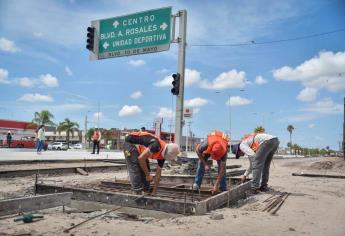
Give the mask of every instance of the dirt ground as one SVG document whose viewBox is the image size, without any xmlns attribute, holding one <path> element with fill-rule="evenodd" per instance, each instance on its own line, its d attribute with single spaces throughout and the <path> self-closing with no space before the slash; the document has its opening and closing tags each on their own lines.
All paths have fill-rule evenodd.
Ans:
<svg viewBox="0 0 345 236">
<path fill-rule="evenodd" d="M 88 218 L 101 212 L 67 214 L 62 213 L 60 208 L 53 209 L 44 211 L 44 220 L 28 224 L 13 222 L 13 218 L 0 220 L 0 235 L 16 235 L 30 232 L 33 235 L 127 235 L 131 236 L 146 235 L 156 236 L 181 235 L 319 235 L 345 235 L 345 179 L 313 178 L 292 176 L 291 173 L 295 172 L 345 175 L 345 163 L 342 159 L 332 158 L 310 158 L 306 159 L 276 159 L 271 167 L 270 187 L 278 191 L 285 191 L 291 193 L 276 215 L 272 215 L 261 210 L 268 204 L 263 201 L 273 194 L 263 193 L 250 197 L 231 208 L 218 209 L 216 213 L 223 215 L 223 219 L 215 220 L 210 218 L 213 213 L 201 216 L 166 216 L 144 221 L 125 220 L 121 217 L 106 217 L 94 219 L 77 228 L 69 233 L 64 233 L 63 230 Z M 0 199 L 29 195 L 33 192 L 34 176 L 22 178 L 0 179 Z M 76 175 L 64 176 L 40 177 L 46 183 L 52 182 L 81 183 L 96 182 L 102 180 L 111 180 L 115 178 L 115 173 L 94 173 L 88 176 L 80 176 Z M 229 160 L 228 164 L 240 164 L 246 167 L 248 160 L 242 159 L 238 160 Z M 116 174 L 116 178 L 127 178 L 126 171 Z M 151 217 L 156 215 L 151 213 Z"/>
</svg>

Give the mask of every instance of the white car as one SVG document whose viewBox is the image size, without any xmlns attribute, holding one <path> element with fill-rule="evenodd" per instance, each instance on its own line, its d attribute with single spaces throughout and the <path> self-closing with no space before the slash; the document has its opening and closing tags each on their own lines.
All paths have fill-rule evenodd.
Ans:
<svg viewBox="0 0 345 236">
<path fill-rule="evenodd" d="M 65 142 L 54 142 L 52 145 L 52 150 L 67 150 L 68 148 L 67 143 Z"/>
<path fill-rule="evenodd" d="M 83 147 L 81 143 L 77 143 L 77 144 L 72 145 L 71 148 L 74 149 L 82 149 Z"/>
</svg>

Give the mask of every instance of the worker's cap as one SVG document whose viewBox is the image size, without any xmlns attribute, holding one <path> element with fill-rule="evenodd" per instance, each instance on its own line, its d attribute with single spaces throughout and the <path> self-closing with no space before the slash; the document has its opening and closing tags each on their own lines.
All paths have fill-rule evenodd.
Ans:
<svg viewBox="0 0 345 236">
<path fill-rule="evenodd" d="M 178 145 L 174 143 L 169 143 L 167 144 L 166 144 L 164 148 L 162 154 L 163 152 L 163 158 L 166 160 L 175 160 L 180 151 Z"/>
<path fill-rule="evenodd" d="M 217 159 L 223 157 L 225 155 L 226 151 L 222 145 L 218 143 L 217 143 L 213 145 L 211 151 L 211 157 L 215 159 Z"/>
<path fill-rule="evenodd" d="M 240 143 L 235 143 L 237 144 L 232 144 L 231 146 L 231 150 L 234 155 L 235 153 L 235 158 L 238 159 L 239 159 L 240 155 L 239 154 L 240 147 L 239 149 L 240 145 Z"/>
<path fill-rule="evenodd" d="M 9 134 L 11 134 L 11 131 L 8 131 Z"/>
</svg>

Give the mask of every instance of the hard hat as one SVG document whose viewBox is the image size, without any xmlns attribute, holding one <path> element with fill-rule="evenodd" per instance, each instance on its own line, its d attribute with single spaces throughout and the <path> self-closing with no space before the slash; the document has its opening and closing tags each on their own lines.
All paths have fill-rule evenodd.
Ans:
<svg viewBox="0 0 345 236">
<path fill-rule="evenodd" d="M 211 151 L 211 157 L 216 158 L 218 158 L 224 156 L 224 155 L 226 152 L 221 144 L 217 143 L 213 145 Z"/>
<path fill-rule="evenodd" d="M 178 154 L 179 154 L 180 150 L 179 152 L 179 146 L 177 144 L 173 143 L 169 143 L 167 144 L 166 144 L 162 153 L 163 153 L 163 158 L 166 160 L 172 160 L 176 159 Z"/>
</svg>

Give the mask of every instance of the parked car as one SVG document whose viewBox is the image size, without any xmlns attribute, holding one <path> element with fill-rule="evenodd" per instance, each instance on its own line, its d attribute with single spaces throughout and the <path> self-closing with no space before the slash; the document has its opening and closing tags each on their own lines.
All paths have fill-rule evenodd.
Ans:
<svg viewBox="0 0 345 236">
<path fill-rule="evenodd" d="M 82 149 L 83 147 L 84 146 L 80 143 L 79 143 L 72 145 L 71 148 L 74 149 Z"/>
<path fill-rule="evenodd" d="M 67 143 L 65 142 L 54 142 L 52 145 L 52 150 L 67 150 L 68 148 Z"/>
</svg>

